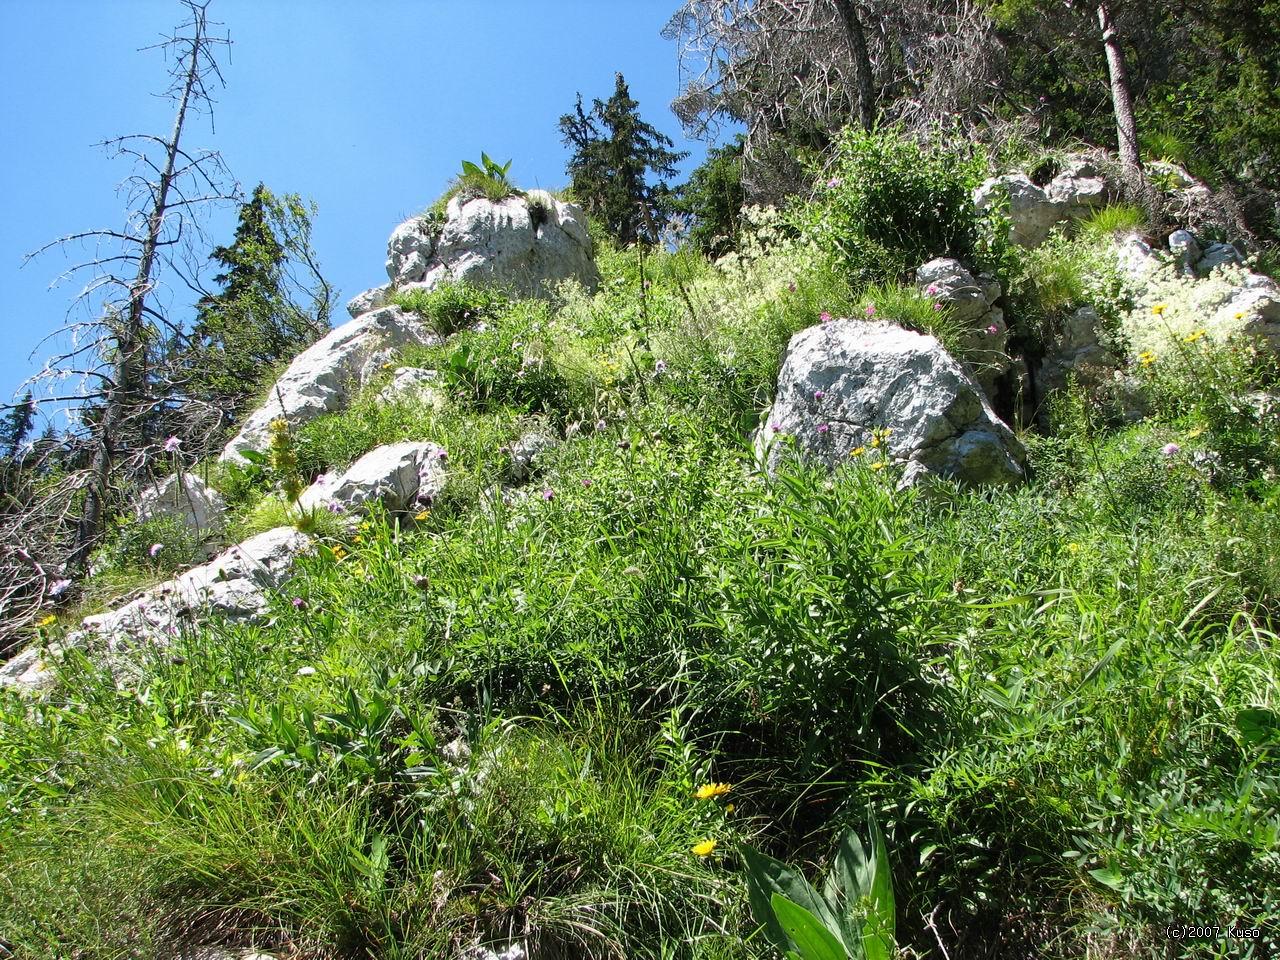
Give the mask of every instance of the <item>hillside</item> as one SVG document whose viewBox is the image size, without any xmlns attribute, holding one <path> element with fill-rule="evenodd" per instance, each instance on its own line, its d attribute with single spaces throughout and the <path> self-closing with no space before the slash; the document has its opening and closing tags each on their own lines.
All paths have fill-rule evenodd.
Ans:
<svg viewBox="0 0 1280 960">
<path fill-rule="evenodd" d="M 1280 507 L 1276 345 L 1280 288 L 1222 232 L 1161 229 L 1122 201 L 1111 157 L 1047 151 L 1016 164 L 921 147 L 889 135 L 848 135 L 808 200 L 782 211 L 752 207 L 733 251 L 713 260 L 690 246 L 618 246 L 578 208 L 549 194 L 454 198 L 442 214 L 411 219 L 391 233 L 387 284 L 353 300 L 352 319 L 301 354 L 217 457 L 170 449 L 172 483 L 100 550 L 79 607 L 49 608 L 5 667 L 0 707 L 0 938 L 17 957 L 758 957 L 774 950 L 747 893 L 755 849 L 816 878 L 860 863 L 878 881 L 836 908 L 858 918 L 840 956 L 1266 956 L 1280 929 L 1279 655 Z M 1170 165 L 1147 168 L 1164 210 L 1182 209 L 1202 184 Z M 1238 927 L 1245 939 L 1169 939 L 1175 922 Z M 848 829 L 870 845 L 853 853 L 832 854 Z"/>
</svg>

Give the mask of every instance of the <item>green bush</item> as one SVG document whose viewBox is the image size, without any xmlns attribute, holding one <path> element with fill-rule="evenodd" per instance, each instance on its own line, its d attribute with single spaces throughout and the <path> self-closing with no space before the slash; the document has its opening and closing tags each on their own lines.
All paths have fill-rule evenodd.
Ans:
<svg viewBox="0 0 1280 960">
<path fill-rule="evenodd" d="M 390 298 L 390 302 L 421 317 L 439 336 L 446 337 L 458 331 L 481 322 L 490 322 L 499 316 L 509 307 L 510 301 L 504 294 L 495 290 L 465 282 L 443 284 L 429 290 L 415 289 L 393 293 Z"/>
<path fill-rule="evenodd" d="M 844 132 L 813 199 L 795 213 L 795 221 L 807 238 L 843 266 L 855 283 L 906 280 L 914 267 L 939 256 L 955 257 L 970 267 L 986 269 L 992 262 L 982 220 L 973 207 L 972 192 L 984 170 L 978 159 L 938 149 L 929 150 L 895 131 L 869 134 L 851 128 Z"/>
</svg>

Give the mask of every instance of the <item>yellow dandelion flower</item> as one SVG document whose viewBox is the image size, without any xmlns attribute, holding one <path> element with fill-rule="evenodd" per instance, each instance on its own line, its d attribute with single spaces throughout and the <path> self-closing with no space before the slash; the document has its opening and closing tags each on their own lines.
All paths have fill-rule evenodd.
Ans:
<svg viewBox="0 0 1280 960">
<path fill-rule="evenodd" d="M 1152 306 L 1152 313 L 1156 316 L 1161 316 L 1167 309 L 1167 305 L 1163 303 L 1159 303 Z"/>
<path fill-rule="evenodd" d="M 42 628 L 50 626 L 57 622 L 58 617 L 54 614 L 49 614 L 37 622 L 36 626 Z"/>
<path fill-rule="evenodd" d="M 886 467 L 886 463 L 882 460 L 871 465 L 871 470 L 881 470 Z"/>
<path fill-rule="evenodd" d="M 866 453 L 867 448 L 864 446 L 860 446 L 855 448 L 850 452 L 850 456 L 860 456 Z"/>
<path fill-rule="evenodd" d="M 1238 320 L 1246 318 L 1246 313 L 1243 311 L 1235 312 L 1234 319 Z"/>
<path fill-rule="evenodd" d="M 363 544 L 363 537 L 360 535 L 356 535 L 353 539 L 354 544 Z"/>
<path fill-rule="evenodd" d="M 714 851 L 717 845 L 717 841 L 713 839 L 708 838 L 696 844 L 691 848 L 691 852 L 699 857 L 707 857 Z"/>
<path fill-rule="evenodd" d="M 425 520 L 429 517 L 430 513 L 430 509 L 423 509 L 414 516 L 414 520 L 420 522 Z"/>
<path fill-rule="evenodd" d="M 724 783 L 708 783 L 700 786 L 694 794 L 699 799 L 709 799 L 724 795 L 730 792 L 732 788 L 730 784 Z"/>
</svg>

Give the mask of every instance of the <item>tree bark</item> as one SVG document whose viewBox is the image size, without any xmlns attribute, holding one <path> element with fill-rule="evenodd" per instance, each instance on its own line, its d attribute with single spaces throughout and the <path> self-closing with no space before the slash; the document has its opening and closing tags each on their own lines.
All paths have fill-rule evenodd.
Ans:
<svg viewBox="0 0 1280 960">
<path fill-rule="evenodd" d="M 860 124 L 867 132 L 873 129 L 876 117 L 876 108 L 872 69 L 864 28 L 858 16 L 853 0 L 832 0 L 840 17 L 854 67 Z"/>
<path fill-rule="evenodd" d="M 1106 0 L 1101 0 L 1096 9 L 1108 66 L 1113 107 L 1117 125 L 1119 154 L 1124 171 L 1135 189 L 1140 189 L 1143 179 L 1132 98 L 1123 51 Z"/>
</svg>

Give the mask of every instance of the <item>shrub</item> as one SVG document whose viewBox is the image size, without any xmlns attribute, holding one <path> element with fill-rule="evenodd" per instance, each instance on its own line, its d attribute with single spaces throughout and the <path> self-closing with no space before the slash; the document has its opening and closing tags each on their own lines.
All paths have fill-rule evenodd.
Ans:
<svg viewBox="0 0 1280 960">
<path fill-rule="evenodd" d="M 923 262 L 942 256 L 956 257 L 968 266 L 987 267 L 982 220 L 972 204 L 972 193 L 982 169 L 977 159 L 925 148 L 896 132 L 870 134 L 849 128 L 837 143 L 834 159 L 813 200 L 795 213 L 796 224 L 820 249 L 843 265 L 854 281 L 862 283 L 905 279 L 908 272 Z"/>
<path fill-rule="evenodd" d="M 486 287 L 464 282 L 446 283 L 428 290 L 419 288 L 395 293 L 390 298 L 392 303 L 423 318 L 434 331 L 442 337 L 449 336 L 464 328 L 483 321 L 490 321 L 501 315 L 509 306 L 510 301 L 504 294 Z"/>
</svg>

